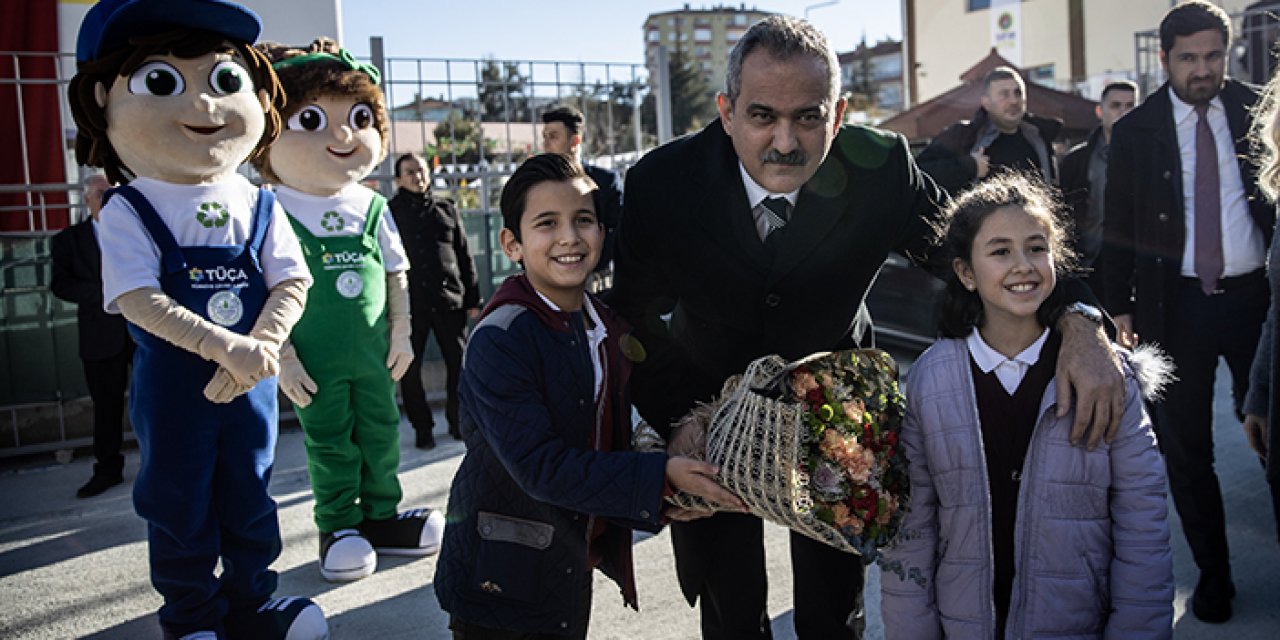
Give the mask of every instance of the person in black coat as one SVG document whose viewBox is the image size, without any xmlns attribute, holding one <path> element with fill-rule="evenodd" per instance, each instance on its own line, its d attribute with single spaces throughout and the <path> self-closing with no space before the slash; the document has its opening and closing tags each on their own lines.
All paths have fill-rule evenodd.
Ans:
<svg viewBox="0 0 1280 640">
<path fill-rule="evenodd" d="M 633 401 L 642 416 L 669 441 L 669 454 L 699 450 L 696 427 L 670 428 L 698 402 L 712 400 L 730 375 L 741 373 L 752 359 L 775 353 L 788 360 L 856 344 L 870 326 L 862 301 L 889 251 L 896 251 L 941 275 L 951 269 L 949 260 L 934 250 L 945 194 L 916 166 L 901 135 L 860 126 L 839 126 L 845 104 L 839 97 L 838 61 L 826 38 L 808 23 L 788 16 L 772 16 L 752 26 L 731 54 L 726 92 L 718 97 L 720 120 L 651 152 L 629 171 L 610 304 L 633 325 L 636 338 Z M 761 520 L 745 514 L 721 513 L 671 525 L 680 585 L 690 605 L 700 601 L 703 638 L 770 638 Z M 860 638 L 863 626 L 861 595 L 864 572 L 860 559 L 797 534 L 791 536 L 795 623 L 799 639 Z M 1083 422 L 1100 408 L 1098 426 L 1110 426 L 1123 398 L 1120 375 L 1098 325 L 1073 313 L 1058 323 L 1074 344 L 1061 350 L 1076 362 L 1060 364 L 1060 374 L 1072 380 Z"/>
<path fill-rule="evenodd" d="M 972 120 L 958 122 L 948 127 L 933 140 L 917 158 L 918 165 L 950 194 L 956 194 L 999 169 L 1023 171 L 1040 175 L 1047 184 L 1056 184 L 1057 178 L 1053 142 L 1063 125 L 1060 120 L 1040 117 L 1027 113 L 1025 84 L 1018 71 L 1006 66 L 993 68 L 984 76 L 981 104 Z"/>
<path fill-rule="evenodd" d="M 415 431 L 415 446 L 427 449 L 434 447 L 434 419 L 422 381 L 422 368 L 428 334 L 434 332 L 446 366 L 446 416 L 449 434 L 459 440 L 457 388 L 466 336 L 467 321 L 478 316 L 482 303 L 474 261 L 469 249 L 466 231 L 453 200 L 434 197 L 431 191 L 429 170 L 423 159 L 413 154 L 404 154 L 395 163 L 398 191 L 388 203 L 410 261 L 409 282 L 413 360 L 402 382 L 401 389 L 406 414 Z"/>
<path fill-rule="evenodd" d="M 541 136 L 544 152 L 565 154 L 579 160 L 588 175 L 598 187 L 592 197 L 598 219 L 605 226 L 606 234 L 604 247 L 592 281 L 588 283 L 588 290 L 597 294 L 608 288 L 616 246 L 616 233 L 622 214 L 624 188 L 622 178 L 616 171 L 581 161 L 580 157 L 583 127 L 585 119 L 582 113 L 573 107 L 558 106 L 543 113 L 542 118 L 544 125 Z"/>
<path fill-rule="evenodd" d="M 1213 461 L 1213 412 L 1215 372 L 1222 357 L 1230 368 L 1235 409 L 1240 415 L 1250 368 L 1270 298 L 1263 267 L 1276 218 L 1274 210 L 1261 195 L 1248 141 L 1257 93 L 1253 87 L 1225 77 L 1225 63 L 1231 36 L 1230 20 L 1221 9 L 1207 2 L 1192 0 L 1169 10 L 1161 24 L 1161 59 L 1170 80 L 1114 126 L 1107 180 L 1103 254 L 1106 306 L 1114 317 L 1120 343 L 1156 342 L 1172 356 L 1178 377 L 1155 408 L 1154 423 L 1167 464 L 1171 493 L 1200 574 L 1191 602 L 1192 613 L 1206 622 L 1223 622 L 1231 617 L 1232 582 L 1222 497 Z M 1217 234 L 1218 242 L 1196 242 Z"/>
<path fill-rule="evenodd" d="M 1105 207 L 1106 174 L 1109 160 L 1111 135 L 1115 123 L 1136 106 L 1139 92 L 1136 83 L 1126 80 L 1107 82 L 1101 93 L 1100 102 L 1094 109 L 1101 122 L 1085 141 L 1070 150 L 1061 163 L 1060 186 L 1073 220 L 1074 234 L 1073 243 L 1079 266 L 1091 270 L 1084 276 L 1099 300 L 1105 299 L 1102 291 L 1101 264 L 1098 260 L 1102 245 L 1102 229 Z"/>
<path fill-rule="evenodd" d="M 124 458 L 121 452 L 126 391 L 129 378 L 128 371 L 133 349 L 123 316 L 104 312 L 100 253 L 95 229 L 104 193 L 110 186 L 104 176 L 96 174 L 86 179 L 84 200 L 92 216 L 61 231 L 51 239 L 52 275 L 50 290 L 59 298 L 77 305 L 79 352 L 94 411 L 93 449 L 96 461 L 92 478 L 76 492 L 78 498 L 87 498 L 101 494 L 111 487 L 122 483 Z"/>
</svg>

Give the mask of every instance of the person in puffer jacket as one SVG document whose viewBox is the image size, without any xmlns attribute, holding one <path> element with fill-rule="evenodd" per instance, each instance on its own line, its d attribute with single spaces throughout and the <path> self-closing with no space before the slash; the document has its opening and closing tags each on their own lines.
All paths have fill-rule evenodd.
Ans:
<svg viewBox="0 0 1280 640">
<path fill-rule="evenodd" d="M 1127 381 L 1122 425 L 1115 439 L 1091 450 L 1070 443 L 1072 414 L 1056 417 L 1054 367 L 1060 342 L 1048 312 L 1062 310 L 1053 292 L 1057 277 L 1073 264 L 1059 206 L 1043 185 L 1018 174 L 993 179 L 958 197 L 949 210 L 945 247 L 953 257 L 954 277 L 949 279 L 941 326 L 943 337 L 912 365 L 906 381 L 907 413 L 900 441 L 910 462 L 911 498 L 898 540 L 886 553 L 887 566 L 903 568 L 901 575 L 882 573 L 882 612 L 887 639 L 972 638 L 1170 638 L 1174 587 L 1167 517 L 1165 471 L 1142 399 L 1158 393 L 1170 368 L 1157 352 L 1130 353 L 1116 348 Z"/>
</svg>

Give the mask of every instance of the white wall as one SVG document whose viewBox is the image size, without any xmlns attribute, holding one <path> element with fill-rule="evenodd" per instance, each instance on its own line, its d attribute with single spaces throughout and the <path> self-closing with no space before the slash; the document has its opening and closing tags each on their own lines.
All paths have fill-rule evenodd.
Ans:
<svg viewBox="0 0 1280 640">
<path fill-rule="evenodd" d="M 965 0 L 902 0 L 914 3 L 916 16 L 916 42 L 919 94 L 916 102 L 923 102 L 955 86 L 959 75 L 984 56 L 990 49 L 990 9 L 967 13 Z M 1098 81 L 1104 78 L 1130 76 L 1136 68 L 1134 33 L 1157 29 L 1162 16 L 1176 3 L 1172 0 L 1084 0 L 1085 54 L 1085 76 Z M 1071 73 L 1067 0 L 1025 0 L 1021 3 L 1023 68 L 1052 63 L 1059 86 L 1065 86 Z M 1217 4 L 1232 14 L 1242 11 L 1252 0 L 1218 0 Z"/>
</svg>

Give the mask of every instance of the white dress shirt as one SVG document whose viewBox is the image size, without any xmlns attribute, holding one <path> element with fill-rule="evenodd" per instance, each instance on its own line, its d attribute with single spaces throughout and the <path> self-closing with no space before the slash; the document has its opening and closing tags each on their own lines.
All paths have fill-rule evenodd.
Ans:
<svg viewBox="0 0 1280 640">
<path fill-rule="evenodd" d="M 607 330 L 590 300 L 584 293 L 583 308 L 584 314 L 590 321 L 590 326 L 586 327 L 586 333 L 593 367 L 595 399 L 598 401 L 603 390 L 603 363 L 601 346 L 607 338 Z M 553 301 L 535 290 L 539 297 L 548 307 L 557 312 L 562 311 Z"/>
<path fill-rule="evenodd" d="M 966 341 L 969 352 L 982 373 L 990 373 L 994 370 L 997 378 L 1010 397 L 1014 394 L 1028 370 L 1039 360 L 1040 354 L 1049 334 L 1048 328 L 1029 346 L 1013 358 L 1007 358 L 986 343 L 975 328 L 968 337 Z"/>
<path fill-rule="evenodd" d="M 1257 227 L 1249 213 L 1247 193 L 1242 181 L 1234 142 L 1221 98 L 1216 95 L 1211 101 L 1206 116 L 1213 134 L 1219 162 L 1219 181 L 1221 209 L 1221 230 L 1223 245 L 1223 277 L 1239 276 L 1257 270 L 1264 265 L 1266 249 L 1262 232 Z M 1187 277 L 1196 277 L 1195 266 L 1195 205 L 1196 129 L 1198 118 L 1193 106 L 1184 102 L 1171 89 L 1169 92 L 1181 159 L 1184 208 L 1184 223 L 1186 234 L 1180 274 Z"/>
</svg>

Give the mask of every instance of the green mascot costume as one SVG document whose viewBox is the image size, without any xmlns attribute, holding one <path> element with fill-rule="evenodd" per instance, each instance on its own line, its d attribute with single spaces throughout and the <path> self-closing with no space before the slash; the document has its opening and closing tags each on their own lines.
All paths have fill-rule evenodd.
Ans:
<svg viewBox="0 0 1280 640">
<path fill-rule="evenodd" d="M 359 183 L 386 155 L 387 115 L 376 69 L 360 63 L 330 40 L 321 38 L 304 49 L 265 44 L 261 47 L 272 61 L 287 97 L 282 135 L 254 164 L 267 180 L 278 184 L 276 195 L 289 216 L 315 280 L 305 311 L 281 354 L 281 389 L 295 403 L 304 431 L 315 503 L 315 519 L 320 535 L 320 571 L 327 581 L 348 581 L 366 577 L 376 569 L 376 553 L 419 556 L 437 552 L 443 528 L 443 514 L 431 509 L 396 510 L 403 494 L 398 480 L 400 415 L 395 399 L 395 385 L 413 359 L 406 272 L 410 265 L 383 197 Z"/>
</svg>

